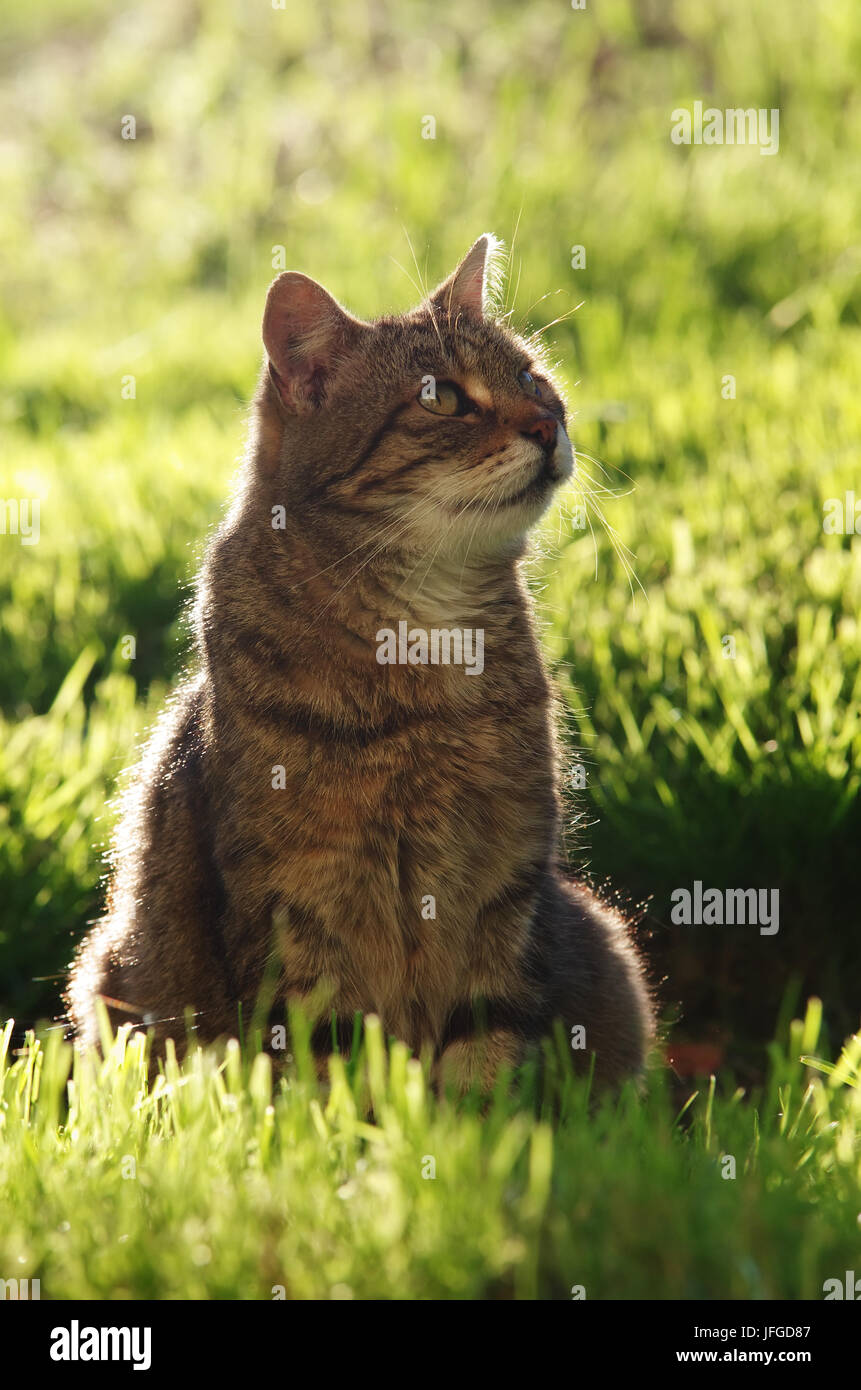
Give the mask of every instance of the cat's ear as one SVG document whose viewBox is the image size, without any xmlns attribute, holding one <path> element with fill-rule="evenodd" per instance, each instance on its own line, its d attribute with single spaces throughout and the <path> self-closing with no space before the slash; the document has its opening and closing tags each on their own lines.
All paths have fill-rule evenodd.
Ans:
<svg viewBox="0 0 861 1390">
<path fill-rule="evenodd" d="M 357 337 L 364 325 L 348 313 L 314 280 L 298 272 L 284 272 L 275 279 L 269 289 L 263 318 L 262 337 L 269 360 L 270 376 L 285 406 L 294 413 L 314 409 L 320 405 L 339 356 Z"/>
<path fill-rule="evenodd" d="M 431 305 L 447 314 L 453 321 L 459 314 L 478 319 L 483 318 L 490 309 L 493 297 L 498 287 L 498 274 L 502 244 L 493 234 L 486 233 L 479 237 L 456 269 L 429 297 Z"/>
</svg>

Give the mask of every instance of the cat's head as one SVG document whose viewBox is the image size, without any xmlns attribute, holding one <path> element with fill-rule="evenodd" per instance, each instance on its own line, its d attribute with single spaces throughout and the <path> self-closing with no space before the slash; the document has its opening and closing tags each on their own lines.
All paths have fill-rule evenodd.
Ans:
<svg viewBox="0 0 861 1390">
<path fill-rule="evenodd" d="M 486 552 L 514 547 L 548 506 L 555 488 L 571 476 L 574 467 L 564 404 L 538 351 L 492 315 L 488 306 L 497 242 L 488 234 L 480 237 L 451 276 L 411 312 L 366 323 L 351 316 L 315 281 L 293 271 L 279 275 L 270 288 L 262 327 L 268 362 L 260 402 L 270 421 L 269 472 L 290 513 L 312 532 L 316 526 L 360 542 L 372 534 L 395 548 L 426 549 L 431 545 L 453 555 L 466 546 Z"/>
</svg>

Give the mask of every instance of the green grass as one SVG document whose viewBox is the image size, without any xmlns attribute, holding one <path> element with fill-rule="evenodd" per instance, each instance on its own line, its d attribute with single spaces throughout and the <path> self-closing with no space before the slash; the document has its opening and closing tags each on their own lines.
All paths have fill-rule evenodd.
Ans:
<svg viewBox="0 0 861 1390">
<path fill-rule="evenodd" d="M 9 20 L 0 176 L 0 365 L 6 386 L 0 496 L 41 498 L 41 540 L 34 547 L 0 536 L 0 1010 L 30 1021 L 57 1012 L 59 978 L 85 925 L 99 910 L 100 855 L 112 823 L 104 804 L 185 657 L 182 608 L 206 536 L 222 512 L 259 360 L 259 321 L 276 245 L 363 315 L 410 306 L 419 275 L 440 279 L 484 227 L 514 243 L 507 302 L 517 323 L 547 324 L 570 393 L 581 466 L 614 495 L 593 497 L 585 533 L 570 525 L 571 496 L 548 523 L 534 577 L 547 648 L 567 693 L 572 751 L 588 766 L 588 787 L 571 813 L 571 862 L 635 903 L 649 900 L 645 931 L 654 973 L 685 1037 L 713 1037 L 754 1078 L 787 988 L 825 998 L 836 1042 L 857 1026 L 861 950 L 856 893 L 861 737 L 861 548 L 857 537 L 823 534 L 822 502 L 856 488 L 861 405 L 861 290 L 853 192 L 861 177 L 861 110 L 853 77 L 861 50 L 861 20 L 850 0 L 813 14 L 805 4 L 675 4 L 673 27 L 626 0 L 574 12 L 553 1 L 471 6 L 441 26 L 419 1 L 380 11 L 338 2 L 319 9 L 147 3 L 132 21 L 103 3 L 34 4 Z M 693 881 L 781 890 L 780 937 L 671 927 L 670 892 Z M 781 108 L 780 152 L 672 145 L 671 109 L 696 100 Z M 635 560 L 635 593 L 595 510 L 597 503 Z M 137 140 L 121 140 L 120 119 L 136 115 Z M 424 115 L 436 115 L 436 140 L 420 138 Z M 586 246 L 586 268 L 571 269 L 573 244 Z M 736 660 L 722 658 L 723 636 L 735 637 Z M 736 377 L 736 399 L 721 395 L 724 375 Z M 122 399 L 125 376 L 136 377 L 136 399 Z"/>
<path fill-rule="evenodd" d="M 547 330 L 570 396 L 591 528 L 576 529 L 572 494 L 547 521 L 531 571 L 546 648 L 566 696 L 571 759 L 587 766 L 588 784 L 570 804 L 569 862 L 645 911 L 641 936 L 675 1040 L 716 1045 L 733 1077 L 711 1106 L 716 1133 L 748 1160 L 758 1113 L 760 1154 L 735 1183 L 716 1182 L 701 1097 L 678 1130 L 658 1080 L 645 1103 L 545 1132 L 503 1105 L 486 1124 L 432 1109 L 402 1152 L 382 1115 L 376 1140 L 353 1132 L 337 1097 L 327 1120 L 299 1089 L 276 1095 L 270 1160 L 224 1204 L 238 1261 L 220 1248 L 212 1194 L 248 1165 L 263 1065 L 252 1090 L 223 1079 L 238 1107 L 224 1107 L 212 1060 L 195 1062 L 186 1084 L 134 1112 L 142 1181 L 121 1184 L 111 1164 L 136 1084 L 132 1059 L 97 1080 L 80 1061 L 81 1144 L 54 1134 L 62 1085 L 20 1126 L 16 1102 L 4 1115 L 16 1186 L 11 1240 L 63 1290 L 141 1288 L 145 1270 L 173 1291 L 208 1287 L 214 1270 L 184 1257 L 196 1244 L 217 1248 L 237 1292 L 261 1292 L 254 1231 L 274 1230 L 272 1266 L 319 1262 L 319 1286 L 410 1288 L 560 1292 L 580 1278 L 599 1291 L 812 1290 L 831 1257 L 839 1271 L 859 1203 L 842 1210 L 858 1145 L 851 1089 L 816 1083 L 813 1149 L 777 1124 L 802 1098 L 797 1060 L 787 1110 L 767 1078 L 769 1042 L 810 995 L 824 999 L 826 1057 L 858 1026 L 861 967 L 857 850 L 861 837 L 861 540 L 823 532 L 823 502 L 861 488 L 861 283 L 856 191 L 861 184 L 861 17 L 856 3 L 605 0 L 574 13 L 562 0 L 485 0 L 441 11 L 424 3 L 243 6 L 231 1 L 152 0 L 130 12 L 101 0 L 35 0 L 5 16 L 0 76 L 0 499 L 41 499 L 39 544 L 0 534 L 0 1013 L 25 1027 L 58 1015 L 61 977 L 86 924 L 99 913 L 113 792 L 186 657 L 183 608 L 203 545 L 224 506 L 260 358 L 259 323 L 276 246 L 361 316 L 408 308 L 487 229 L 513 246 L 507 301 L 515 323 Z M 692 883 L 780 889 L 781 932 L 671 925 L 669 894 Z M 780 152 L 671 144 L 671 110 L 695 102 L 780 109 Z M 408 1225 L 412 1254 L 360 1271 L 345 1234 L 356 1219 L 373 1251 L 373 1212 L 389 1207 Z M 449 1157 L 435 1184 L 417 1179 L 411 1142 Z M 122 1246 L 97 1215 L 99 1194 L 131 1223 Z M 92 1215 L 66 1233 L 42 1189 Z M 511 1151 L 511 1179 L 487 1176 L 509 1126 Z M 646 1253 L 662 1221 L 675 1235 L 673 1256 Z M 178 1096 L 197 1097 L 194 1120 L 171 1129 Z M 616 1166 L 616 1217 L 600 1181 L 610 1157 Z M 634 587 L 598 513 L 633 557 Z M 726 1214 L 748 1192 L 745 1236 Z M 295 1223 L 280 1186 L 299 1181 Z M 120 139 L 125 115 L 137 118 L 137 140 Z M 436 140 L 420 138 L 425 115 L 436 117 Z M 571 268 L 571 246 L 584 245 L 586 268 Z M 409 1112 L 396 1082 L 391 1115 Z M 607 1220 L 614 1240 L 586 1239 Z M 720 1098 L 738 1080 L 749 1098 Z M 352 1181 L 359 1201 L 336 1197 Z"/>
<path fill-rule="evenodd" d="M 294 1018 L 291 1067 L 274 1085 L 269 1057 L 231 1043 L 221 1060 L 211 1051 L 195 1051 L 181 1068 L 172 1057 L 151 1089 L 146 1085 L 146 1038 L 122 1031 L 103 1063 L 77 1055 L 53 1032 L 10 1063 L 0 1049 L 0 1269 L 6 1277 L 39 1278 L 42 1298 L 398 1299 L 572 1298 L 654 1298 L 822 1298 L 824 1282 L 856 1264 L 861 1194 L 859 1036 L 848 1051 L 842 1072 L 825 1080 L 798 1059 L 816 1047 L 821 1009 L 814 1000 L 783 1048 L 773 1047 L 770 1084 L 752 1100 L 706 1087 L 677 1116 L 659 1075 L 641 1099 L 631 1090 L 590 1110 L 586 1082 L 574 1081 L 563 1059 L 541 1089 L 534 1072 L 521 1076 L 516 1100 L 501 1084 L 483 1111 L 476 1097 L 458 1106 L 429 1094 L 422 1066 L 399 1043 L 386 1048 L 377 1019 L 368 1019 L 359 1057 L 332 1060 L 328 1088 L 318 1087 L 302 1018 Z"/>
</svg>

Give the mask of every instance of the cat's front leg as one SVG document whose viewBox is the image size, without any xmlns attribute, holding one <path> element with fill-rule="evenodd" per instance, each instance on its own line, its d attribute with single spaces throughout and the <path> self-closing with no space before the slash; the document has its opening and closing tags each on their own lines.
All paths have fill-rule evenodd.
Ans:
<svg viewBox="0 0 861 1390">
<path fill-rule="evenodd" d="M 449 1045 L 435 1062 L 432 1077 L 435 1085 L 440 1092 L 453 1091 L 461 1095 L 473 1089 L 485 1092 L 491 1090 L 502 1068 L 514 1069 L 523 1059 L 526 1045 L 524 1039 L 509 1031 L 500 1029 L 473 1039 L 457 1041 Z"/>
<path fill-rule="evenodd" d="M 515 1068 L 524 1061 L 531 1033 L 529 1007 L 507 1000 L 476 997 L 457 1006 L 449 1017 L 443 1037 L 437 1049 L 432 1074 L 433 1082 L 440 1091 L 452 1090 L 461 1095 L 472 1088 L 486 1092 L 492 1088 L 501 1070 Z"/>
</svg>

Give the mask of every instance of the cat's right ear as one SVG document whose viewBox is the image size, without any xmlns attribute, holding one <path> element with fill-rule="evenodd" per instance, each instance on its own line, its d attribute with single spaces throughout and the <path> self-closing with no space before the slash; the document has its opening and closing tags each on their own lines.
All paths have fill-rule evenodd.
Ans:
<svg viewBox="0 0 861 1390">
<path fill-rule="evenodd" d="M 454 322 L 460 314 L 479 320 L 487 315 L 499 289 L 502 272 L 503 244 L 492 234 L 486 233 L 478 238 L 457 268 L 429 297 L 430 306 L 440 309 Z"/>
<path fill-rule="evenodd" d="M 363 325 L 340 307 L 327 291 L 309 277 L 297 272 L 283 272 L 269 287 L 263 320 L 262 335 L 269 362 L 270 376 L 286 408 L 295 413 L 312 410 L 319 407 L 325 397 L 327 386 L 339 357 L 355 339 Z"/>
</svg>

